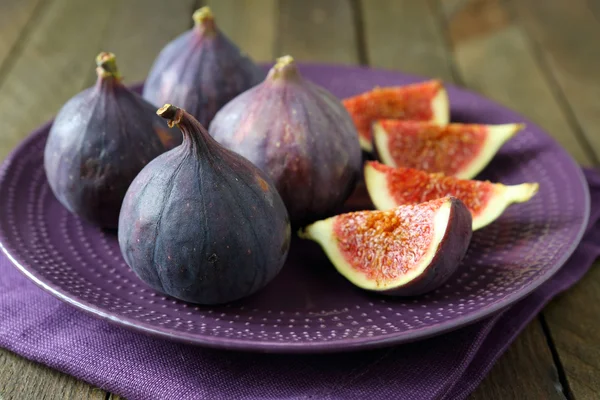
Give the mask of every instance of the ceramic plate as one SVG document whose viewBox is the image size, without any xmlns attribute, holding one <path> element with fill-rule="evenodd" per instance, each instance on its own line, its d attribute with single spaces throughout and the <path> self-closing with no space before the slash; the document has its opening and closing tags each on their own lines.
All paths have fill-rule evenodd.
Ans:
<svg viewBox="0 0 600 400">
<path fill-rule="evenodd" d="M 64 301 L 93 314 L 124 326 L 166 338 L 220 348 L 273 352 L 328 352 L 377 347 L 411 341 L 435 335 L 469 324 L 508 306 L 529 293 L 553 275 L 573 252 L 582 235 L 589 213 L 589 194 L 580 169 L 562 148 L 534 124 L 528 123 L 527 128 L 506 144 L 480 177 L 508 184 L 540 182 L 540 191 L 530 202 L 513 206 L 495 223 L 475 233 L 466 258 L 456 274 L 442 287 L 432 293 L 414 298 L 389 298 L 363 292 L 338 275 L 316 243 L 294 239 L 288 261 L 281 274 L 265 289 L 248 299 L 220 307 L 201 307 L 178 301 L 155 292 L 137 279 L 122 260 L 115 235 L 87 225 L 66 211 L 54 197 L 46 181 L 43 166 L 43 150 L 50 124 L 39 128 L 9 156 L 0 170 L 0 245 L 15 266 L 38 285 Z M 306 65 L 300 67 L 305 76 L 327 88 L 340 97 L 352 95 L 379 85 L 397 85 L 423 80 L 395 72 L 349 67 Z M 449 86 L 453 121 L 494 124 L 525 121 L 522 117 L 478 95 Z M 351 207 L 369 206 L 366 195 L 359 190 L 351 200 Z"/>
</svg>

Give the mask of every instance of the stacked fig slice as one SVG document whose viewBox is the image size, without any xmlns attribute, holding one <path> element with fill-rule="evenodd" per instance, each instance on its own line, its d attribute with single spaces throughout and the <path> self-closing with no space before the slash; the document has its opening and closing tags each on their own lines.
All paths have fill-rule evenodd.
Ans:
<svg viewBox="0 0 600 400">
<path fill-rule="evenodd" d="M 420 294 L 436 289 L 452 275 L 466 254 L 473 231 L 493 223 L 511 204 L 528 201 L 538 192 L 538 183 L 511 185 L 473 180 L 491 161 L 502 146 L 523 128 L 523 124 L 490 125 L 450 123 L 448 95 L 442 83 L 436 80 L 404 86 L 377 88 L 342 101 L 356 125 L 362 150 L 371 153 L 379 160 L 365 162 L 364 177 L 366 189 L 376 210 L 352 212 L 316 222 L 299 233 L 301 237 L 313 240 L 320 244 L 337 270 L 352 283 L 363 289 L 377 291 L 385 294 L 407 296 Z"/>
</svg>

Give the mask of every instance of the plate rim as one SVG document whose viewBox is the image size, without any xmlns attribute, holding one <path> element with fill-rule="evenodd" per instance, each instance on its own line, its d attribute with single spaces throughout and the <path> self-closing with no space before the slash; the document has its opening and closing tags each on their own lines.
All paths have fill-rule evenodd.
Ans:
<svg viewBox="0 0 600 400">
<path fill-rule="evenodd" d="M 64 293 L 58 286 L 37 276 L 34 269 L 30 271 L 16 249 L 14 256 L 4 243 L 10 241 L 0 230 L 0 249 L 13 265 L 26 277 L 38 286 L 62 301 L 99 318 L 131 330 L 179 342 L 220 349 L 252 352 L 297 354 L 302 353 L 333 353 L 373 349 L 422 340 L 456 330 L 497 314 L 530 294 L 558 272 L 580 244 L 588 223 L 590 214 L 590 197 L 589 188 L 581 167 L 566 150 L 542 128 L 520 114 L 497 102 L 471 90 L 465 89 L 448 82 L 444 82 L 445 86 L 457 92 L 462 92 L 482 98 L 498 107 L 514 113 L 529 126 L 534 127 L 552 141 L 553 146 L 563 153 L 575 169 L 579 184 L 583 188 L 584 200 L 583 219 L 575 238 L 568 249 L 564 251 L 551 268 L 520 292 L 513 292 L 501 301 L 468 314 L 444 321 L 432 326 L 409 330 L 400 333 L 396 332 L 376 337 L 346 338 L 331 342 L 327 341 L 311 343 L 302 342 L 252 341 L 234 338 L 192 334 L 180 331 L 174 331 L 167 328 L 160 329 L 133 318 L 117 316 L 115 314 Z M 53 124 L 53 118 L 34 130 L 11 151 L 0 166 L 0 184 L 6 177 L 6 172 L 14 161 L 16 155 L 23 151 L 46 130 Z M 431 79 L 427 77 L 386 69 L 323 63 L 299 63 L 299 69 L 319 67 L 392 73 L 396 73 L 415 81 Z M 141 88 L 142 83 L 130 84 L 130 88 Z"/>
</svg>

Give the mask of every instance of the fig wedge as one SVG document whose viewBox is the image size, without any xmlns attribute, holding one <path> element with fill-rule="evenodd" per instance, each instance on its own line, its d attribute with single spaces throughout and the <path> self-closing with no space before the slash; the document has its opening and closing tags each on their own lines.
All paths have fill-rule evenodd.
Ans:
<svg viewBox="0 0 600 400">
<path fill-rule="evenodd" d="M 539 188 L 539 183 L 524 183 L 517 185 L 505 185 L 487 181 L 465 180 L 447 176 L 439 173 L 428 173 L 424 171 L 408 168 L 393 168 L 377 162 L 369 162 L 365 164 L 364 174 L 367 190 L 372 201 L 376 208 L 380 210 L 392 209 L 401 205 L 417 204 L 449 195 L 456 197 L 464 203 L 471 213 L 473 231 L 488 225 L 497 219 L 506 209 L 510 204 L 527 202 L 536 194 Z"/>
<path fill-rule="evenodd" d="M 392 118 L 397 119 L 429 121 L 441 125 L 447 124 L 449 120 L 449 103 L 447 93 L 441 81 L 437 80 L 432 80 L 424 82 L 402 86 L 382 87 L 377 87 L 372 90 L 343 100 L 344 105 L 352 117 L 359 134 L 359 140 L 363 151 L 371 152 L 373 148 L 371 137 L 371 126 L 374 120 Z"/>
<path fill-rule="evenodd" d="M 501 147 L 505 143 L 519 131 L 524 128 L 524 124 L 483 125 L 475 124 L 461 124 L 455 123 L 442 126 L 426 122 L 394 120 L 377 120 L 373 125 L 373 137 L 378 159 L 388 166 L 413 168 L 463 179 L 470 179 L 474 177 L 486 167 Z"/>
<path fill-rule="evenodd" d="M 445 197 L 416 205 L 399 206 L 394 209 L 385 211 L 361 211 L 343 214 L 313 223 L 299 233 L 300 237 L 318 242 L 338 272 L 359 288 L 395 296 L 410 296 L 422 294 L 433 290 L 440 286 L 454 273 L 467 251 L 472 235 L 472 224 L 471 215 L 467 208 L 459 199 L 452 197 Z"/>
</svg>

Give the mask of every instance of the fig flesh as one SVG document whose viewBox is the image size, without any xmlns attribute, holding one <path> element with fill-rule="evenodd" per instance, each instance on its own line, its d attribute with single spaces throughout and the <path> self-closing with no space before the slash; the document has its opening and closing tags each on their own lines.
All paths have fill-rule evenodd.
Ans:
<svg viewBox="0 0 600 400">
<path fill-rule="evenodd" d="M 388 166 L 419 169 L 429 172 L 438 173 L 463 179 L 470 179 L 474 177 L 485 168 L 499 150 L 501 146 L 523 128 L 524 124 L 485 125 L 456 123 L 440 126 L 428 122 L 393 120 L 377 120 L 373 125 L 373 137 L 378 159 Z"/>
<path fill-rule="evenodd" d="M 265 76 L 264 71 L 260 68 L 219 30 L 209 7 L 203 7 L 195 12 L 193 16 L 195 26 L 172 41 L 160 52 L 150 71 L 143 90 L 143 97 L 158 107 L 166 103 L 177 104 L 195 117 L 204 127 L 208 127 L 216 112 L 231 99 L 260 82 Z"/>
<path fill-rule="evenodd" d="M 441 81 L 432 80 L 424 82 L 403 86 L 377 88 L 359 95 L 344 99 L 343 103 L 352 117 L 358 131 L 361 147 L 364 151 L 371 152 L 373 148 L 371 136 L 372 123 L 378 119 L 396 119 L 429 121 L 441 125 L 447 124 L 449 120 L 449 103 L 447 93 Z"/>
<path fill-rule="evenodd" d="M 384 211 L 361 211 L 343 214 L 313 223 L 300 232 L 301 237 L 313 240 L 319 243 L 338 272 L 359 288 L 397 296 L 410 296 L 422 294 L 433 290 L 440 286 L 454 273 L 467 251 L 472 235 L 471 224 L 471 214 L 461 201 L 452 197 L 446 197 L 415 205 L 407 205 Z"/>
<path fill-rule="evenodd" d="M 510 204 L 527 202 L 536 194 L 539 188 L 539 183 L 525 183 L 517 185 L 505 185 L 487 181 L 465 180 L 447 176 L 439 173 L 428 173 L 424 171 L 408 168 L 393 168 L 377 162 L 369 162 L 365 164 L 364 173 L 366 185 L 370 198 L 377 209 L 382 210 L 392 209 L 401 205 L 417 204 L 449 195 L 461 199 L 471 213 L 474 231 L 488 225 L 498 218 Z"/>
<path fill-rule="evenodd" d="M 362 168 L 362 157 L 356 131 L 350 117 L 338 99 L 324 89 L 304 79 L 300 74 L 292 57 L 286 56 L 279 59 L 268 75 L 265 81 L 235 98 L 218 112 L 209 129 L 210 134 L 220 143 L 247 158 L 272 178 L 288 209 L 292 222 L 299 224 L 327 216 L 345 201 L 352 191 Z"/>
<path fill-rule="evenodd" d="M 286 260 L 291 238 L 291 230 L 288 215 L 282 200 L 268 177 L 245 158 L 220 146 L 193 117 L 181 109 L 166 104 L 157 113 L 180 128 L 184 137 L 182 145 L 156 158 L 143 169 L 132 183 L 124 199 L 119 221 L 118 240 L 124 259 L 140 279 L 156 290 L 182 300 L 206 305 L 225 303 L 248 296 L 266 286 L 278 273 Z"/>
<path fill-rule="evenodd" d="M 130 183 L 144 166 L 155 157 L 181 143 L 181 133 L 169 128 L 163 119 L 155 115 L 155 108 L 139 96 L 122 85 L 114 54 L 101 52 L 96 59 L 98 78 L 95 86 L 87 89 L 68 100 L 58 113 L 51 128 L 44 152 L 44 166 L 49 184 L 57 199 L 70 211 L 90 222 L 105 228 L 116 228 L 121 204 Z"/>
</svg>

